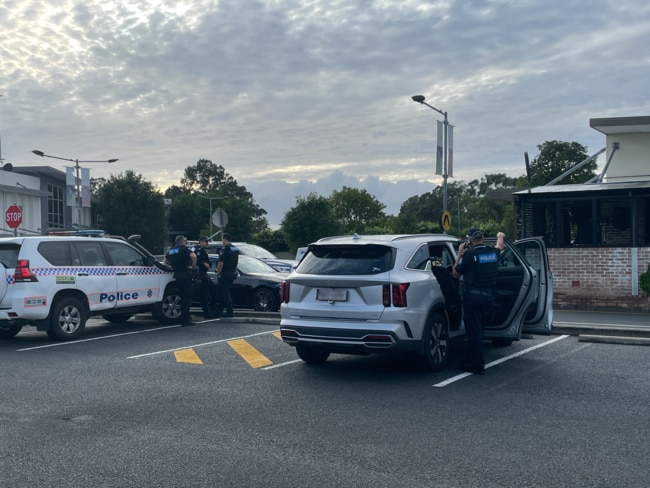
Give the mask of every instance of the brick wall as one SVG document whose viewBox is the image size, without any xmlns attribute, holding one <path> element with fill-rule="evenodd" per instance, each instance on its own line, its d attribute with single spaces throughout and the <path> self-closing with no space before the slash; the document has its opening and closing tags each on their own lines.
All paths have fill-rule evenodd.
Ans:
<svg viewBox="0 0 650 488">
<path fill-rule="evenodd" d="M 617 310 L 626 309 L 632 311 L 650 312 L 650 297 L 637 284 L 638 296 L 632 296 L 632 249 L 623 247 L 619 248 L 601 248 L 548 248 L 549 261 L 554 278 L 554 305 L 558 308 L 600 310 Z M 650 260 L 650 248 L 638 248 L 638 276 L 647 271 Z"/>
</svg>

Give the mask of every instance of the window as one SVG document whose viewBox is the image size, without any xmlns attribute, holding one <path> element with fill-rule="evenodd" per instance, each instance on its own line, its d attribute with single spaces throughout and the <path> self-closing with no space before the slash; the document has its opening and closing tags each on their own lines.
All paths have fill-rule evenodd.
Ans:
<svg viewBox="0 0 650 488">
<path fill-rule="evenodd" d="M 106 242 L 105 245 L 113 265 L 118 266 L 141 266 L 145 263 L 143 257 L 139 252 L 127 245 L 111 242 Z"/>
<path fill-rule="evenodd" d="M 72 264 L 68 242 L 62 241 L 49 241 L 47 242 L 41 242 L 38 246 L 38 251 L 52 266 L 62 266 L 79 265 L 79 261 Z"/>
<path fill-rule="evenodd" d="M 47 189 L 50 194 L 48 197 L 48 228 L 53 229 L 61 229 L 65 227 L 64 220 L 64 189 L 48 183 Z"/>
<path fill-rule="evenodd" d="M 79 260 L 80 266 L 105 266 L 106 262 L 100 243 L 98 242 L 86 241 L 88 242 L 77 242 L 71 243 L 71 250 L 73 261 Z"/>
<path fill-rule="evenodd" d="M 392 248 L 378 245 L 366 245 L 362 246 L 312 246 L 309 253 L 305 256 L 296 271 L 303 274 L 338 275 L 366 275 L 382 273 L 388 271 L 392 268 Z"/>
</svg>

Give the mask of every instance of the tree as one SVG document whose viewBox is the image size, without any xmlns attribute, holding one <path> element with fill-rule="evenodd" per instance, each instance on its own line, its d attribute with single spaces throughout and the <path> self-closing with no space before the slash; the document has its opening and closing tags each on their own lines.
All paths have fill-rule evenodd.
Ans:
<svg viewBox="0 0 650 488">
<path fill-rule="evenodd" d="M 131 170 L 127 170 L 124 174 L 121 173 L 117 176 L 112 176 L 102 184 L 98 190 L 96 207 L 98 214 L 102 216 L 105 224 L 104 230 L 110 234 L 119 235 L 126 237 L 135 234 L 142 234 L 141 244 L 153 253 L 162 252 L 167 238 L 167 230 L 163 197 L 151 182 L 144 180 L 143 176 L 135 173 Z"/>
<path fill-rule="evenodd" d="M 286 213 L 281 223 L 281 228 L 284 233 L 291 252 L 295 252 L 299 248 L 323 237 L 341 234 L 342 228 L 334 213 L 330 199 L 311 192 L 306 198 L 300 196 L 296 198 L 296 205 Z"/>
<path fill-rule="evenodd" d="M 547 141 L 537 147 L 541 151 L 536 158 L 530 163 L 531 180 L 532 186 L 543 186 L 564 173 L 572 167 L 588 158 L 587 149 L 586 147 L 576 142 Z M 559 183 L 564 184 L 584 183 L 596 175 L 597 163 L 592 160 L 571 174 L 562 179 Z"/>
<path fill-rule="evenodd" d="M 169 224 L 172 229 L 186 229 L 187 235 L 191 238 L 198 238 L 199 234 L 209 234 L 211 217 L 210 210 L 212 201 L 212 213 L 218 208 L 222 208 L 228 216 L 228 222 L 224 230 L 232 234 L 234 239 L 238 241 L 248 240 L 254 234 L 268 227 L 265 210 L 255 203 L 252 195 L 244 186 L 240 186 L 232 176 L 228 175 L 223 167 L 205 159 L 200 159 L 195 166 L 187 166 L 179 187 L 175 185 L 167 189 L 165 196 L 172 199 L 172 208 L 170 212 Z M 213 231 L 220 230 L 212 225 Z"/>
<path fill-rule="evenodd" d="M 341 190 L 334 190 L 329 198 L 332 205 L 333 213 L 340 223 L 345 232 L 354 233 L 354 232 L 361 233 L 371 226 L 378 226 L 387 217 L 383 211 L 386 206 L 365 190 L 352 188 L 344 186 Z"/>
</svg>

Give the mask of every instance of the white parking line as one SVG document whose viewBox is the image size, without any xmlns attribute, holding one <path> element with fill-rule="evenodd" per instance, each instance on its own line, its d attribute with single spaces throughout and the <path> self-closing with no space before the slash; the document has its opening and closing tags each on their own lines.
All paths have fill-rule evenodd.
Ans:
<svg viewBox="0 0 650 488">
<path fill-rule="evenodd" d="M 282 363 L 275 364 L 261 368 L 259 369 L 263 370 L 266 370 L 273 369 L 288 365 L 294 364 L 300 362 L 302 362 L 302 359 L 296 359 L 298 360 L 294 360 Z"/>
<path fill-rule="evenodd" d="M 536 349 L 546 346 L 571 336 L 567 335 L 562 335 L 555 338 L 528 348 L 513 354 L 491 362 L 485 365 L 485 369 L 487 369 L 507 361 L 523 355 Z M 437 384 L 431 385 L 435 387 L 443 387 L 472 375 L 472 373 L 462 373 Z"/>
</svg>

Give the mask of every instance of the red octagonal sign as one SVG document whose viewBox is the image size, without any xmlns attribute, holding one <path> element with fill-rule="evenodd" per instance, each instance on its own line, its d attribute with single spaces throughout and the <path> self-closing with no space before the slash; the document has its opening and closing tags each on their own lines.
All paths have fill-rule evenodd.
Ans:
<svg viewBox="0 0 650 488">
<path fill-rule="evenodd" d="M 9 228 L 15 229 L 19 227 L 22 222 L 22 210 L 18 206 L 14 204 L 9 206 L 6 211 L 5 216 L 5 221 Z"/>
</svg>

